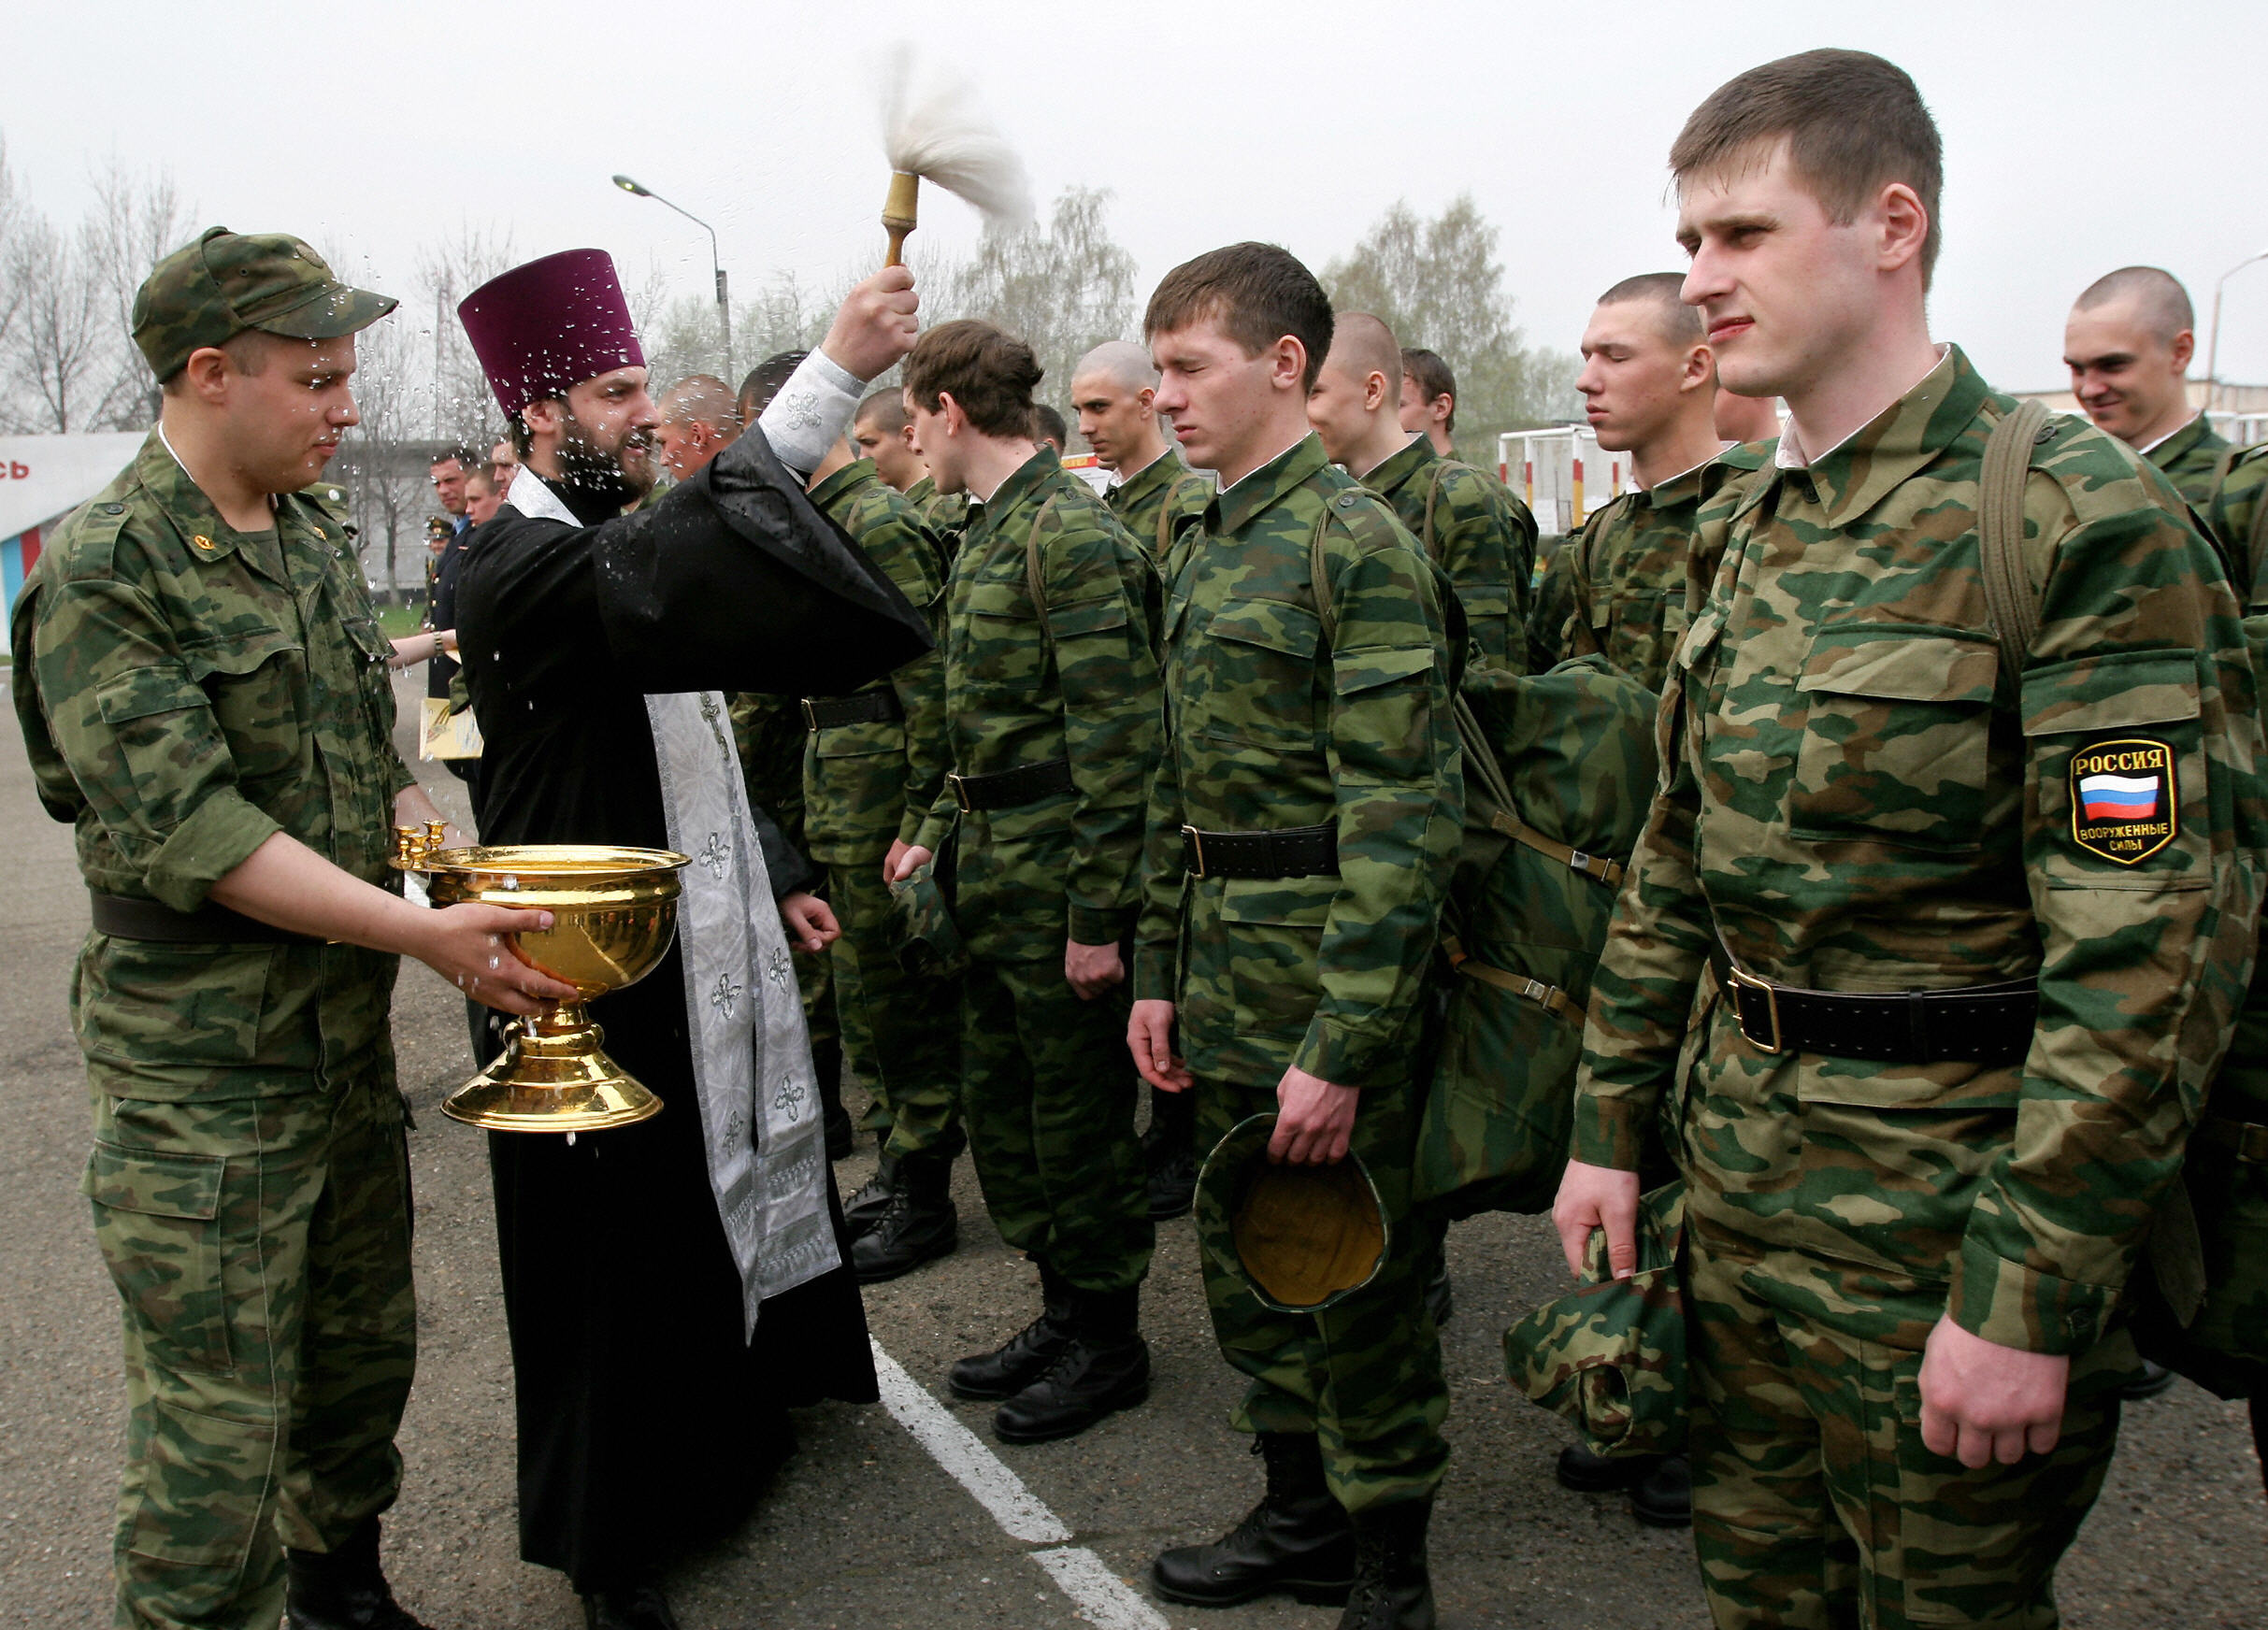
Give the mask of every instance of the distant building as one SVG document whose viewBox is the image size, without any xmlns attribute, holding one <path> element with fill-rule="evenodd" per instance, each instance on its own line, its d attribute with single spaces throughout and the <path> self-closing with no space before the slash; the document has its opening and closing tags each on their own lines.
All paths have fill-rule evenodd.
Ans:
<svg viewBox="0 0 2268 1630">
<path fill-rule="evenodd" d="M 0 436 L 0 600 L 10 614 L 26 575 L 39 557 L 44 536 L 73 511 L 102 490 L 136 455 L 145 432 L 62 435 Z M 7 625 L 0 620 L 0 650 L 6 650 Z"/>
</svg>

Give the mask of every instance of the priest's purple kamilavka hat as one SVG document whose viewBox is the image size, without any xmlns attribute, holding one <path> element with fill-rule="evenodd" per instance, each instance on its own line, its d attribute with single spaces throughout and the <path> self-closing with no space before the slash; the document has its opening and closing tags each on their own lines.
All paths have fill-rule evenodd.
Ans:
<svg viewBox="0 0 2268 1630">
<path fill-rule="evenodd" d="M 536 399 L 563 394 L 572 386 L 624 366 L 643 365 L 645 361 L 613 263 L 606 250 L 587 249 L 557 252 L 514 268 L 481 286 L 459 304 L 459 317 L 502 409 L 509 418 Z"/>
</svg>

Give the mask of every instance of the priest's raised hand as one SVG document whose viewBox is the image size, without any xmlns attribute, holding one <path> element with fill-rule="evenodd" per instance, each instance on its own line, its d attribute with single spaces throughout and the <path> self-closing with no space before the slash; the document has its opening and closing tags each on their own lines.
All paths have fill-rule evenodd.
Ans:
<svg viewBox="0 0 2268 1630">
<path fill-rule="evenodd" d="M 821 350 L 850 374 L 864 381 L 872 379 L 907 355 L 917 336 L 918 297 L 910 270 L 902 265 L 884 268 L 851 289 L 823 341 Z"/>
</svg>

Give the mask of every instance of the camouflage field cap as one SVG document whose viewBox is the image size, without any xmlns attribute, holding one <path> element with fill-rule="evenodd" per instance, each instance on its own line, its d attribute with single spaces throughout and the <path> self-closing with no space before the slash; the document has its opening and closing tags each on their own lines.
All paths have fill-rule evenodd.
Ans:
<svg viewBox="0 0 2268 1630">
<path fill-rule="evenodd" d="M 1588 1450 L 1603 1457 L 1677 1453 L 1684 1450 L 1686 1423 L 1685 1306 L 1676 1260 L 1683 1232 L 1685 1190 L 1676 1182 L 1644 1195 L 1640 1209 L 1637 1267 L 1629 1279 L 1608 1278 L 1603 1230 L 1594 1231 L 1586 1265 L 1588 1283 L 1532 1311 L 1503 1333 L 1507 1379 L 1532 1401 L 1561 1414 L 1577 1426 Z"/>
<path fill-rule="evenodd" d="M 939 879 L 937 859 L 931 860 L 904 881 L 889 884 L 894 912 L 894 940 L 900 962 L 911 972 L 924 977 L 955 978 L 966 971 L 969 962 L 965 943 L 952 914 L 945 885 Z"/>
<path fill-rule="evenodd" d="M 291 338 L 325 339 L 357 333 L 394 310 L 396 300 L 340 283 L 319 254 L 300 239 L 280 234 L 239 235 L 216 225 L 190 246 L 162 259 L 136 293 L 131 322 L 133 337 L 161 382 L 179 371 L 195 350 L 222 345 L 237 335 L 254 329 Z"/>
<path fill-rule="evenodd" d="M 1311 1313 L 1326 1308 L 1371 1282 L 1385 1260 L 1391 1235 L 1375 1185 L 1360 1158 L 1352 1154 L 1329 1166 L 1270 1162 L 1266 1152 L 1278 1118 L 1273 1112 L 1252 1116 L 1233 1128 L 1207 1156 L 1198 1180 L 1195 1208 L 1200 1240 L 1219 1260 L 1234 1265 L 1262 1304 L 1278 1312 Z"/>
</svg>

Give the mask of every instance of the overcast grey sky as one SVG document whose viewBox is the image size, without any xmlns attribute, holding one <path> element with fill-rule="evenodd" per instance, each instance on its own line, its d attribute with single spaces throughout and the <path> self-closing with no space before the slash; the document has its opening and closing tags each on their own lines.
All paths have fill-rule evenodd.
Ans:
<svg viewBox="0 0 2268 1630">
<path fill-rule="evenodd" d="M 1678 266 L 1663 155 L 1689 108 L 1731 73 L 1774 56 L 1830 43 L 1881 51 L 1913 73 L 1942 124 L 1948 160 L 1933 325 L 2009 389 L 2060 385 L 2061 322 L 2074 294 L 2101 271 L 2137 261 L 2165 265 L 2189 283 L 2199 307 L 2201 359 L 2214 279 L 2268 243 L 2268 7 L 2254 1 L 1808 4 L 1387 5 L 1323 0 L 1143 0 L 1126 6 L 755 4 L 294 4 L 79 0 L 10 10 L 0 129 L 30 197 L 59 218 L 76 217 L 98 161 L 170 166 L 201 222 L 299 233 L 385 290 L 411 294 L 417 245 L 465 223 L 508 223 L 524 257 L 587 244 L 610 249 L 634 285 L 656 265 L 685 293 L 708 291 L 708 240 L 680 218 L 608 184 L 624 170 L 715 223 L 738 293 L 783 266 L 821 278 L 880 260 L 883 186 L 871 63 L 885 41 L 911 37 L 975 79 L 1045 199 L 1069 183 L 1112 190 L 1111 228 L 1141 262 L 1141 293 L 1180 258 L 1240 237 L 1279 240 L 1320 268 L 1400 196 L 1428 214 L 1467 188 L 1502 233 L 1500 253 L 1529 340 L 1572 350 L 1597 293 L 1629 273 Z M 2222 329 L 2222 377 L 2268 383 L 2268 262 L 2232 280 Z M 933 197 L 909 257 L 967 247 L 975 222 L 958 202 Z"/>
</svg>

